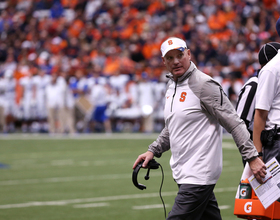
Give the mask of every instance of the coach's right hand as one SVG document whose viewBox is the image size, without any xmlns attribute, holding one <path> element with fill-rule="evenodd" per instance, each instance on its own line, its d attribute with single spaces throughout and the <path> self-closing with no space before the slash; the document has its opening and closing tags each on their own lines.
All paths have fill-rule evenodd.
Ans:
<svg viewBox="0 0 280 220">
<path fill-rule="evenodd" d="M 143 168 L 147 167 L 148 162 L 153 159 L 154 155 L 151 151 L 148 151 L 144 153 L 140 155 L 139 155 L 135 162 L 133 166 L 133 169 L 135 169 L 135 168 L 139 162 L 140 162 L 144 161 L 142 165 Z"/>
</svg>

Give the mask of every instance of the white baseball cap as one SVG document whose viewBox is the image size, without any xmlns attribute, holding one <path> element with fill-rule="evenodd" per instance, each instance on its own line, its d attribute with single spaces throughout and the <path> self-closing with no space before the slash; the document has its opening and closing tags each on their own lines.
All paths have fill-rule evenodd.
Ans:
<svg viewBox="0 0 280 220">
<path fill-rule="evenodd" d="M 184 51 L 187 47 L 186 42 L 183 40 L 179 38 L 174 37 L 170 37 L 172 38 L 169 38 L 162 43 L 161 46 L 162 57 L 164 57 L 168 51 L 175 49 L 177 49 L 181 51 Z"/>
</svg>

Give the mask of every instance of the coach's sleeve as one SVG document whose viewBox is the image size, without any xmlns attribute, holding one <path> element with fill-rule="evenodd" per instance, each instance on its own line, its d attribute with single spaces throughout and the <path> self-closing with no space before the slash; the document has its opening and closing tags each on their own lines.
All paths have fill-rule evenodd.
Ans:
<svg viewBox="0 0 280 220">
<path fill-rule="evenodd" d="M 164 128 L 161 132 L 157 139 L 150 145 L 149 146 L 148 151 L 150 151 L 157 157 L 161 157 L 162 153 L 170 149 L 169 134 L 168 130 L 165 126 Z"/>
<path fill-rule="evenodd" d="M 258 156 L 258 152 L 254 146 L 252 141 L 250 138 L 250 134 L 247 129 L 245 123 L 241 120 L 233 106 L 224 92 L 222 88 L 218 83 L 213 80 L 208 80 L 210 81 L 205 82 L 201 90 L 200 97 L 203 106 L 207 112 L 215 117 L 218 121 L 232 136 L 244 160 L 248 161 L 249 160 L 254 158 Z"/>
</svg>

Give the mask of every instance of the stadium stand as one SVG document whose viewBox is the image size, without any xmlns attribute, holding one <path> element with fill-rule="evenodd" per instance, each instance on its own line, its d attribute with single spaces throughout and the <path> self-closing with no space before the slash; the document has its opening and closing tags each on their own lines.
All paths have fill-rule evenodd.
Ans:
<svg viewBox="0 0 280 220">
<path fill-rule="evenodd" d="M 166 73 L 162 63 L 159 47 L 162 41 L 171 35 L 184 38 L 192 52 L 192 59 L 199 68 L 220 82 L 234 105 L 240 88 L 258 67 L 257 54 L 261 45 L 269 41 L 280 41 L 275 28 L 280 9 L 280 2 L 275 0 L 218 0 L 199 0 L 195 1 L 179 0 L 70 0 L 1 0 L 0 5 L 0 117 L 1 131 L 6 133 L 19 132 L 49 132 L 47 113 L 42 114 L 42 100 L 38 101 L 36 94 L 51 83 L 57 83 L 61 91 L 57 93 L 63 95 L 61 104 L 51 107 L 63 112 L 72 112 L 71 114 L 59 113 L 63 116 L 74 117 L 70 121 L 74 121 L 74 129 L 68 119 L 57 120 L 55 124 L 61 133 L 90 132 L 120 132 L 124 131 L 135 132 L 159 132 L 163 125 L 162 106 Z M 58 74 L 56 82 L 37 76 Z M 105 106 L 97 118 L 95 110 L 101 105 Z M 43 102 L 48 112 L 50 103 L 44 98 Z M 94 86 L 101 96 L 102 104 L 99 96 L 93 94 Z M 147 89 L 139 89 L 144 82 Z M 7 82 L 14 79 L 14 83 Z"/>
</svg>

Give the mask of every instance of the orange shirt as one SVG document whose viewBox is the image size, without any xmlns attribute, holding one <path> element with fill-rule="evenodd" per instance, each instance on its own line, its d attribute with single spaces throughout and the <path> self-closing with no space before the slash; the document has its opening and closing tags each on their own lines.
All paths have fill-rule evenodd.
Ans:
<svg viewBox="0 0 280 220">
<path fill-rule="evenodd" d="M 122 0 L 122 5 L 125 7 L 127 7 L 131 5 L 132 1 L 133 0 Z"/>
<path fill-rule="evenodd" d="M 209 35 L 209 38 L 213 46 L 216 47 L 218 46 L 220 40 L 221 42 L 221 40 L 225 41 L 229 40 L 232 33 L 231 30 L 227 29 L 225 31 L 217 32 Z"/>
<path fill-rule="evenodd" d="M 115 58 L 115 59 L 111 57 L 108 57 L 106 61 L 106 63 L 104 69 L 104 71 L 103 69 L 105 75 L 112 75 L 116 72 L 119 71 L 120 67 L 120 60 L 119 58 Z"/>
<path fill-rule="evenodd" d="M 66 8 L 70 8 L 74 9 L 77 4 L 78 4 L 78 0 L 62 0 L 60 1 L 62 5 L 62 6 Z"/>
<path fill-rule="evenodd" d="M 152 58 L 151 57 L 154 51 L 159 51 L 160 49 L 160 44 L 158 43 L 147 43 L 149 44 L 145 44 L 142 49 L 142 52 L 145 58 L 146 59 Z"/>
<path fill-rule="evenodd" d="M 84 27 L 84 24 L 82 20 L 78 19 L 76 19 L 73 23 L 68 30 L 69 31 L 69 35 L 73 37 L 78 37 Z"/>
<path fill-rule="evenodd" d="M 152 1 L 154 2 L 150 4 L 147 10 L 150 15 L 152 15 L 158 11 L 160 10 L 164 10 L 164 5 L 160 2 L 162 1 L 158 1 L 159 0 L 155 1 Z"/>
<path fill-rule="evenodd" d="M 124 29 L 119 33 L 120 37 L 120 38 L 125 39 L 129 39 L 132 34 L 133 34 L 134 30 L 133 26 L 129 25 L 124 28 L 126 29 Z"/>
<path fill-rule="evenodd" d="M 121 66 L 122 73 L 124 73 L 128 74 L 134 72 L 133 69 L 134 71 L 134 61 L 133 61 L 128 57 L 122 57 L 121 59 L 121 63 L 120 68 Z"/>
<path fill-rule="evenodd" d="M 62 39 L 62 40 L 59 44 L 55 44 L 51 43 L 50 46 L 50 51 L 54 54 L 58 54 L 60 50 L 65 49 L 63 48 L 67 47 L 68 44 L 66 40 Z"/>
<path fill-rule="evenodd" d="M 236 15 L 237 14 L 233 11 L 230 11 L 225 14 L 226 20 L 227 21 L 233 21 L 235 19 Z"/>
<path fill-rule="evenodd" d="M 210 29 L 215 30 L 219 30 L 223 29 L 226 25 L 227 21 L 226 13 L 222 12 L 223 11 L 219 11 L 215 14 L 213 14 L 209 17 L 208 21 L 208 25 Z"/>
<path fill-rule="evenodd" d="M 264 5 L 267 9 L 272 9 L 274 5 L 277 5 L 276 0 L 262 0 L 262 1 Z"/>
</svg>

